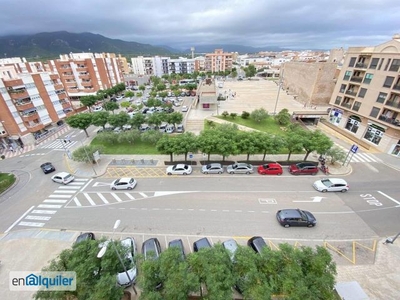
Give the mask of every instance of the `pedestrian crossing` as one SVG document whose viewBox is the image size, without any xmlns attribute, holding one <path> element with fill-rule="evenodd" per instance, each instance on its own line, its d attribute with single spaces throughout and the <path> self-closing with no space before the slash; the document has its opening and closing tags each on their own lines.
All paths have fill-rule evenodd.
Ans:
<svg viewBox="0 0 400 300">
<path fill-rule="evenodd" d="M 2 155 L 6 156 L 5 157 L 5 159 L 14 157 L 18 156 L 22 156 L 22 154 L 35 150 L 36 146 L 34 145 L 26 145 L 22 148 L 14 149 L 16 150 L 12 151 L 6 150 Z"/>
<path fill-rule="evenodd" d="M 128 191 L 130 192 L 90 192 L 80 193 L 74 196 L 68 203 L 65 207 L 86 207 L 101 206 L 119 203 L 126 201 L 134 201 L 156 196 L 156 192 L 149 192 L 145 193 L 141 192 L 134 192 Z"/>
<path fill-rule="evenodd" d="M 66 141 L 66 143 L 63 142 L 65 141 L 61 139 L 57 139 L 52 142 L 48 144 L 41 146 L 40 147 L 40 148 L 45 149 L 64 150 L 72 148 L 77 142 L 78 141 Z"/>
<path fill-rule="evenodd" d="M 350 163 L 382 163 L 383 161 L 377 157 L 372 154 L 368 153 L 364 153 L 358 152 L 356 153 L 350 153 L 349 157 L 351 157 Z M 342 149 L 342 150 L 346 152 L 346 156 L 349 151 L 350 150 L 340 145 L 336 144 L 336 146 Z M 349 159 L 348 157 L 347 162 Z"/>
<path fill-rule="evenodd" d="M 78 191 L 81 188 L 86 184 L 89 179 L 85 179 L 75 178 L 75 180 L 67 185 L 60 186 L 50 195 L 38 205 L 17 224 L 19 226 L 33 227 L 37 227 L 41 228 L 57 213 L 58 209 L 61 209 Z"/>
</svg>

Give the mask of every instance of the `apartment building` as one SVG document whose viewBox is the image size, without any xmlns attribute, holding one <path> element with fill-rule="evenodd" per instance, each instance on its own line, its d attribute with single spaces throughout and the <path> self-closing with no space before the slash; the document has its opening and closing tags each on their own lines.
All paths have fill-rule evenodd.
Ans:
<svg viewBox="0 0 400 300">
<path fill-rule="evenodd" d="M 392 40 L 377 46 L 367 47 L 352 47 L 348 49 L 342 68 L 330 101 L 332 106 L 329 119 L 330 124 L 357 143 L 366 147 L 376 148 L 380 151 L 400 156 L 400 39 L 400 35 L 395 35 Z"/>
<path fill-rule="evenodd" d="M 174 74 L 172 73 L 179 74 L 192 74 L 195 70 L 195 59 L 190 59 L 181 57 L 177 59 L 169 59 L 168 64 L 168 68 L 169 74 Z"/>
<path fill-rule="evenodd" d="M 66 55 L 60 55 L 60 59 L 56 60 L 49 60 L 45 70 L 58 73 L 68 95 L 73 100 L 78 100 L 80 96 L 95 95 L 99 89 L 100 90 L 108 89 L 124 81 L 122 73 L 121 64 L 118 58 L 111 54 L 75 53 L 71 53 Z"/>
<path fill-rule="evenodd" d="M 229 70 L 233 69 L 232 68 L 233 58 L 233 54 L 231 53 L 225 53 L 224 54 L 223 49 L 216 49 L 213 53 L 209 53 L 205 55 L 205 71 L 208 72 L 219 72 Z"/>
<path fill-rule="evenodd" d="M 169 58 L 167 57 L 154 56 L 154 75 L 158 77 L 161 77 L 166 74 L 169 74 Z M 141 75 L 143 75 L 142 73 Z"/>
<path fill-rule="evenodd" d="M 74 113 L 72 107 L 61 80 L 57 73 L 52 74 L 44 72 L 28 74 L 22 73 L 17 73 L 14 66 L 4 66 L 0 68 L 0 118 L 1 122 L 0 133 L 0 147 L 4 149 L 15 149 L 19 146 L 32 144 L 43 135 L 51 128 L 55 126 L 57 122 Z"/>
</svg>

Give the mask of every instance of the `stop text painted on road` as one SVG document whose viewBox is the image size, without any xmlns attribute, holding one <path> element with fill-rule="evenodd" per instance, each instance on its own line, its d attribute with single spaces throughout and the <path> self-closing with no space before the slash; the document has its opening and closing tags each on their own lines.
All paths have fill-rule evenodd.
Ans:
<svg viewBox="0 0 400 300">
<path fill-rule="evenodd" d="M 369 205 L 382 206 L 383 204 L 378 200 L 370 194 L 360 194 L 360 198 L 361 196 Z"/>
</svg>

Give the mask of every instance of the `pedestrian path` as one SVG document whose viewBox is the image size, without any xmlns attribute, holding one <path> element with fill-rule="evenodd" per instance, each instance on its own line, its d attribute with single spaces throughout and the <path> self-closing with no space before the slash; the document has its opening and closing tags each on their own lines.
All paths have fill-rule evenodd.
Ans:
<svg viewBox="0 0 400 300">
<path fill-rule="evenodd" d="M 82 179 L 76 178 L 75 180 L 67 185 L 61 185 L 50 195 L 40 204 L 33 208 L 17 225 L 19 226 L 32 227 L 36 227 L 40 228 L 44 226 L 46 222 L 50 220 L 57 212 L 61 208 L 78 192 L 78 190 L 84 186 L 89 179 Z"/>
<path fill-rule="evenodd" d="M 65 143 L 63 139 L 57 139 L 47 144 L 39 147 L 39 148 L 44 149 L 64 150 L 68 149 L 74 146 L 77 142 L 78 141 L 75 141 L 65 140 Z"/>
</svg>

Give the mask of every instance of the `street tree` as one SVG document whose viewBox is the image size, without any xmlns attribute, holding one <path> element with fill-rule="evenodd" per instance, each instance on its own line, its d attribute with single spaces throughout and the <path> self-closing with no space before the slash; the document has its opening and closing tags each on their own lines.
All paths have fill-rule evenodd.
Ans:
<svg viewBox="0 0 400 300">
<path fill-rule="evenodd" d="M 91 107 L 98 101 L 98 97 L 94 95 L 89 95 L 91 96 L 84 96 L 80 97 L 80 101 L 82 104 L 83 105 L 89 108 L 89 111 L 91 111 Z"/>
<path fill-rule="evenodd" d="M 177 136 L 176 137 L 176 150 L 175 154 L 179 155 L 180 154 L 184 154 L 185 156 L 185 161 L 187 161 L 187 156 L 189 152 L 196 152 L 197 150 L 197 137 L 194 133 L 190 132 L 186 132 Z"/>
<path fill-rule="evenodd" d="M 87 137 L 89 137 L 89 135 L 87 131 L 87 129 L 92 123 L 92 118 L 93 114 L 87 113 L 82 113 L 80 114 L 76 114 L 71 116 L 66 119 L 67 124 L 71 127 L 80 129 L 84 131 Z"/>
<path fill-rule="evenodd" d="M 301 129 L 296 129 L 294 130 L 289 130 L 286 135 L 284 139 L 285 143 L 285 146 L 288 150 L 288 156 L 287 160 L 289 161 L 292 153 L 301 152 L 303 149 L 303 144 L 305 132 L 305 130 Z"/>
<path fill-rule="evenodd" d="M 139 86 L 139 90 L 143 92 L 144 92 L 146 88 L 145 85 L 144 86 L 143 84 Z"/>
<path fill-rule="evenodd" d="M 103 90 L 99 90 L 96 92 L 96 96 L 97 96 L 99 100 L 105 100 L 103 99 L 107 97 L 107 93 Z"/>
<path fill-rule="evenodd" d="M 58 257 L 52 260 L 42 271 L 55 271 L 59 272 L 66 271 L 72 271 L 76 272 L 76 291 L 70 291 L 40 290 L 34 294 L 34 299 L 76 299 L 89 300 L 93 299 L 106 300 L 119 300 L 122 298 L 124 289 L 123 287 L 118 287 L 116 283 L 116 275 L 119 271 L 120 265 L 117 255 L 114 251 L 107 251 L 102 259 L 98 259 L 97 255 L 99 251 L 99 243 L 105 240 L 86 240 L 74 245 L 72 248 L 63 250 Z M 125 251 L 118 245 L 116 245 L 123 256 Z"/>
<path fill-rule="evenodd" d="M 156 85 L 157 92 L 158 91 L 164 91 L 166 89 L 166 85 L 162 83 L 160 83 Z"/>
<path fill-rule="evenodd" d="M 128 101 L 124 101 L 120 103 L 120 106 L 123 108 L 127 108 L 131 106 L 131 103 Z"/>
<path fill-rule="evenodd" d="M 135 128 L 139 128 L 141 124 L 145 123 L 146 122 L 146 118 L 145 115 L 139 112 L 134 115 L 133 116 L 128 122 L 128 124 Z"/>
<path fill-rule="evenodd" d="M 260 143 L 258 139 L 260 137 L 259 136 L 258 132 L 253 132 L 255 131 L 248 132 L 240 131 L 237 135 L 235 142 L 237 144 L 238 152 L 240 153 L 247 154 L 247 161 L 249 160 L 250 156 L 256 154 L 260 153 L 261 149 L 259 147 Z"/>
<path fill-rule="evenodd" d="M 316 131 L 304 131 L 303 140 L 303 148 L 305 149 L 306 153 L 304 159 L 306 161 L 308 157 L 311 152 L 316 151 L 321 154 L 324 153 L 333 146 L 333 143 L 328 136 L 327 136 L 319 130 L 314 130 Z"/>
<path fill-rule="evenodd" d="M 109 112 L 105 111 L 98 111 L 100 112 L 93 113 L 92 118 L 92 125 L 98 126 L 102 126 L 104 130 L 104 128 L 108 121 L 108 117 L 110 116 Z"/>
<path fill-rule="evenodd" d="M 210 159 L 210 155 L 213 154 L 217 153 L 218 145 L 218 140 L 217 142 L 218 137 L 218 133 L 216 130 L 212 129 L 206 129 L 208 130 L 203 130 L 198 137 L 198 146 L 199 150 L 203 153 L 206 153 L 208 157 L 208 162 Z"/>
<path fill-rule="evenodd" d="M 276 122 L 280 125 L 285 126 L 289 124 L 290 122 L 291 116 L 288 110 L 286 109 L 287 108 L 283 109 L 274 117 Z"/>
<path fill-rule="evenodd" d="M 131 98 L 135 96 L 135 93 L 133 91 L 129 90 L 125 92 L 124 96 L 128 98 Z"/>
<path fill-rule="evenodd" d="M 118 134 L 113 134 L 117 139 L 116 143 L 126 143 L 132 145 L 134 144 L 134 142 L 139 140 L 141 136 L 139 130 L 135 129 L 130 130 L 124 131 Z"/>
<path fill-rule="evenodd" d="M 178 89 L 174 89 L 176 90 L 173 90 L 174 95 L 177 97 L 181 94 L 181 91 Z"/>
<path fill-rule="evenodd" d="M 176 150 L 175 146 L 176 147 L 175 137 L 168 135 L 163 135 L 157 143 L 156 146 L 156 148 L 160 153 L 170 155 L 170 162 L 173 162 L 173 154 L 174 154 Z"/>
<path fill-rule="evenodd" d="M 167 115 L 168 121 L 170 123 L 174 124 L 178 124 L 182 123 L 183 117 L 182 113 L 178 112 L 174 112 L 172 113 L 171 113 Z"/>
<path fill-rule="evenodd" d="M 107 111 L 112 111 L 113 115 L 115 113 L 113 112 L 119 108 L 119 107 L 118 103 L 111 101 L 109 101 L 103 104 L 103 108 Z"/>
<path fill-rule="evenodd" d="M 163 133 L 162 133 L 157 130 L 150 130 L 141 134 L 140 138 L 142 142 L 148 143 L 155 146 L 159 140 L 160 140 L 163 135 Z"/>
<path fill-rule="evenodd" d="M 186 90 L 192 91 L 197 89 L 197 84 L 195 83 L 188 83 L 190 84 L 186 84 L 185 87 Z"/>
<path fill-rule="evenodd" d="M 96 135 L 96 141 L 97 141 L 101 143 L 110 145 L 115 144 L 119 142 L 119 134 L 117 134 L 111 131 L 104 131 Z"/>
<path fill-rule="evenodd" d="M 111 126 L 116 127 L 121 127 L 126 124 L 127 124 L 130 119 L 130 116 L 125 112 L 122 111 L 115 115 L 110 115 L 108 119 L 108 122 Z"/>
<path fill-rule="evenodd" d="M 261 109 L 257 109 L 251 112 L 250 117 L 250 118 L 259 123 L 262 121 L 266 120 L 269 116 L 267 111 L 263 108 L 259 108 Z"/>
<path fill-rule="evenodd" d="M 254 77 L 257 72 L 257 71 L 254 65 L 252 64 L 249 65 L 249 66 L 243 69 L 245 73 L 246 77 Z"/>
<path fill-rule="evenodd" d="M 83 145 L 72 152 L 72 160 L 79 162 L 91 163 L 95 160 L 93 154 L 97 151 L 102 152 L 102 147 L 97 145 L 96 146 L 88 145 Z"/>
<path fill-rule="evenodd" d="M 163 113 L 162 115 L 158 113 L 152 113 L 154 114 L 150 114 L 147 118 L 147 122 L 149 125 L 152 124 L 158 127 L 159 126 L 160 126 L 163 121 L 163 119 L 162 118 L 166 116 Z"/>
<path fill-rule="evenodd" d="M 335 164 L 337 162 L 344 162 L 345 159 L 347 154 L 345 151 L 340 148 L 336 146 L 334 146 L 327 150 L 326 153 L 318 153 L 321 154 L 326 154 L 326 156 L 330 157 L 330 162 L 331 164 Z"/>
</svg>

